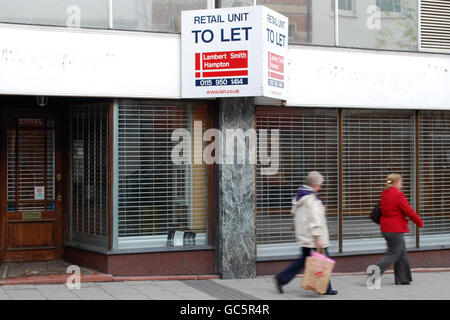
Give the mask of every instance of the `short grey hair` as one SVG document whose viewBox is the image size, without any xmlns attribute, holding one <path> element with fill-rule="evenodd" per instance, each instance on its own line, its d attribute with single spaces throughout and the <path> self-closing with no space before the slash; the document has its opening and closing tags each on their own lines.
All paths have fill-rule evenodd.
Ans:
<svg viewBox="0 0 450 320">
<path fill-rule="evenodd" d="M 309 172 L 306 178 L 305 183 L 306 185 L 311 186 L 316 185 L 320 186 L 323 184 L 324 180 L 324 178 L 322 174 L 316 171 L 312 171 L 310 172 Z"/>
</svg>

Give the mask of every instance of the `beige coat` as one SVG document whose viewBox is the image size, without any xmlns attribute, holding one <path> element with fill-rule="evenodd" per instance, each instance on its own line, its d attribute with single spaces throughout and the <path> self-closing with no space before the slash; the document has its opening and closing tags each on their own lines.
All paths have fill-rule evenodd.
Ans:
<svg viewBox="0 0 450 320">
<path fill-rule="evenodd" d="M 292 202 L 292 207 L 291 211 L 294 215 L 294 224 L 297 244 L 302 247 L 316 248 L 316 239 L 322 242 L 325 248 L 329 247 L 329 235 L 325 212 L 325 208 L 321 201 L 317 198 L 315 194 L 310 194 L 302 197 L 297 202 L 295 196 Z"/>
</svg>

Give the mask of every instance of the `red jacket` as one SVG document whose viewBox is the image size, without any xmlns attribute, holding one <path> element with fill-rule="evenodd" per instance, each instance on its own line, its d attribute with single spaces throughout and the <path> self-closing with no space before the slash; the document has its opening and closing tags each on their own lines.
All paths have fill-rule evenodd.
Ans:
<svg viewBox="0 0 450 320">
<path fill-rule="evenodd" d="M 407 216 L 418 226 L 422 228 L 424 224 L 422 220 L 410 206 L 403 192 L 394 187 L 392 187 L 382 192 L 380 203 L 381 211 L 380 226 L 382 232 L 406 233 L 409 232 Z"/>
</svg>

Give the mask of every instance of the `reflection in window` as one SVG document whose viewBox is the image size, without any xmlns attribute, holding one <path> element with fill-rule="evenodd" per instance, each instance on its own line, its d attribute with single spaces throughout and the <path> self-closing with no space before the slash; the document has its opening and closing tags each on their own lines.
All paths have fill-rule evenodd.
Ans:
<svg viewBox="0 0 450 320">
<path fill-rule="evenodd" d="M 352 11 L 354 10 L 354 1 L 352 0 L 339 0 L 338 4 L 339 10 Z"/>
<path fill-rule="evenodd" d="M 250 6 L 254 5 L 254 0 L 222 0 L 221 3 L 221 8 L 233 7 L 237 7 Z"/>
<path fill-rule="evenodd" d="M 181 28 L 181 11 L 186 10 L 207 9 L 207 0 L 189 0 L 191 1 L 180 0 L 113 0 L 113 27 L 116 29 L 144 31 L 176 32 L 180 32 Z"/>
<path fill-rule="evenodd" d="M 398 50 L 413 51 L 417 51 L 417 1 L 413 0 L 360 0 L 354 2 L 355 7 L 353 15 L 349 16 L 344 14 L 339 14 L 339 45 L 347 47 L 357 47 L 379 49 Z M 341 7 L 341 0 L 338 5 Z"/>
<path fill-rule="evenodd" d="M 402 7 L 401 4 L 401 0 L 377 0 L 376 3 L 382 12 L 401 12 Z"/>
<path fill-rule="evenodd" d="M 108 28 L 108 0 L 98 0 L 94 1 L 88 0 L 42 0 L 38 1 L 34 0 L 2 0 L 0 3 L 0 22 L 20 23 L 25 24 L 50 25 L 72 27 L 99 28 Z"/>
<path fill-rule="evenodd" d="M 312 1 L 296 0 L 287 0 L 283 1 L 277 0 L 258 0 L 256 4 L 266 6 L 288 17 L 289 21 L 289 43 L 294 44 L 335 45 L 334 32 L 334 14 L 330 12 L 331 0 Z"/>
</svg>

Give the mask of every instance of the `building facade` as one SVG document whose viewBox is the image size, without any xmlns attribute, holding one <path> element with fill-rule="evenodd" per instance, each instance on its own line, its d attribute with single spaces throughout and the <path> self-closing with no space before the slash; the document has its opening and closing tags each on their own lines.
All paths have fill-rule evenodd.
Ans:
<svg viewBox="0 0 450 320">
<path fill-rule="evenodd" d="M 218 274 L 225 278 L 245 278 L 276 273 L 299 254 L 292 227 L 291 200 L 309 170 L 319 170 L 326 178 L 320 194 L 326 204 L 332 255 L 337 261 L 336 271 L 363 271 L 386 250 L 379 228 L 367 216 L 379 198 L 386 175 L 395 171 L 404 177 L 404 193 L 426 224 L 421 230 L 412 225 L 406 239 L 413 267 L 438 267 L 450 265 L 450 32 L 450 5 L 445 1 L 405 0 L 354 0 L 336 1 L 289 0 L 253 1 L 169 0 L 39 1 L 14 1 L 0 3 L 0 211 L 1 261 L 63 260 L 115 275 L 173 275 Z M 288 96 L 286 101 L 257 97 L 208 99 L 181 99 L 180 11 L 256 5 L 264 5 L 289 17 Z M 175 163 L 171 155 L 181 140 L 173 134 L 178 128 L 190 133 L 188 158 L 201 158 L 213 140 L 207 130 L 255 129 L 259 137 L 263 130 L 279 130 L 279 162 L 276 174 L 264 175 L 265 163 L 219 164 L 202 162 Z M 247 154 L 249 140 L 237 145 L 237 154 Z M 266 152 L 258 143 L 256 153 Z"/>
</svg>

